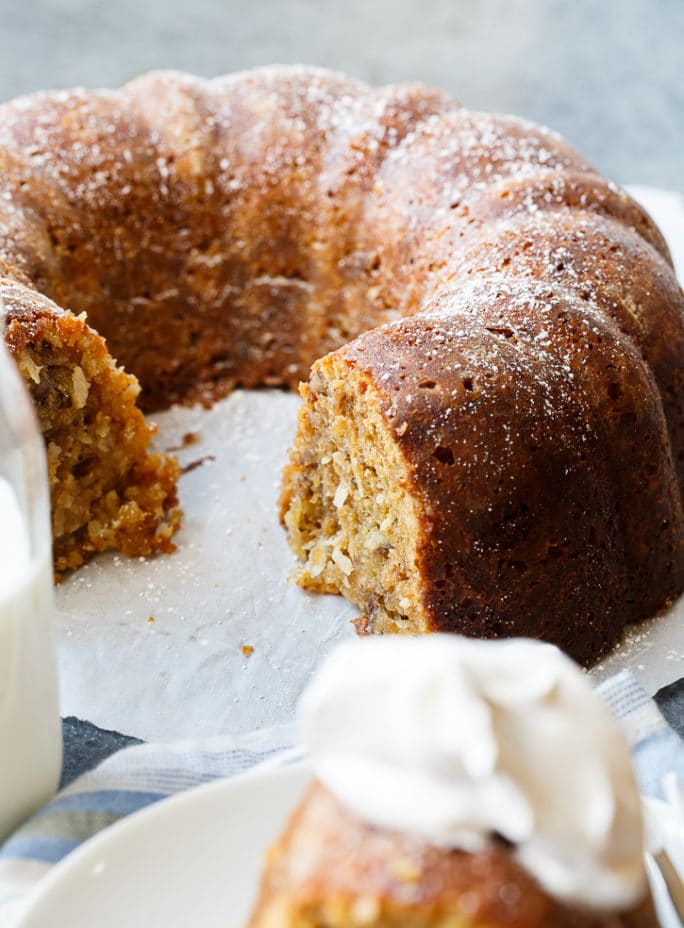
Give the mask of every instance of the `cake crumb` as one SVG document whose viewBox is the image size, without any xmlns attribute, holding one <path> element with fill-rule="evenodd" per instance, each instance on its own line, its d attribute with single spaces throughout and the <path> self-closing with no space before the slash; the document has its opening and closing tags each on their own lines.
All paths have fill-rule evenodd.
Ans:
<svg viewBox="0 0 684 928">
<path fill-rule="evenodd" d="M 196 444 L 200 441 L 201 437 L 200 433 L 191 431 L 190 431 L 183 434 L 181 438 L 180 443 L 167 449 L 170 452 L 177 452 Z"/>
<path fill-rule="evenodd" d="M 350 621 L 354 627 L 357 635 L 363 637 L 371 634 L 371 626 L 369 616 L 365 613 Z"/>
</svg>

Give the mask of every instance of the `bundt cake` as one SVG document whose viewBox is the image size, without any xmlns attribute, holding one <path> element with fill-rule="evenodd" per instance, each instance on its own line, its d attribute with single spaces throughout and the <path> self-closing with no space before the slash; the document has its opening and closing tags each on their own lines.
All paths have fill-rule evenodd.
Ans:
<svg viewBox="0 0 684 928">
<path fill-rule="evenodd" d="M 554 928 L 657 928 L 658 923 L 645 880 L 640 802 L 624 737 L 582 673 L 554 648 L 532 642 L 475 642 L 439 635 L 428 638 L 389 638 L 350 642 L 332 655 L 303 698 L 302 733 L 315 779 L 266 856 L 259 893 L 248 928 Z"/>
<path fill-rule="evenodd" d="M 173 461 L 148 455 L 148 431 L 133 406 L 133 374 L 140 381 L 142 410 L 220 397 L 237 384 L 297 386 L 313 366 L 283 487 L 281 513 L 307 589 L 340 592 L 359 606 L 367 631 L 457 630 L 473 635 L 541 634 L 586 663 L 615 642 L 625 624 L 654 614 L 684 589 L 684 304 L 662 236 L 643 210 L 550 131 L 511 117 L 471 113 L 442 93 L 414 85 L 375 89 L 326 71 L 282 66 L 206 81 L 170 73 L 149 74 L 118 91 L 42 93 L 0 107 L 0 295 L 8 308 L 10 341 L 40 411 L 51 461 L 56 564 L 60 570 L 111 544 L 139 554 L 168 548 L 177 522 Z M 112 366 L 95 331 L 128 374 Z"/>
</svg>

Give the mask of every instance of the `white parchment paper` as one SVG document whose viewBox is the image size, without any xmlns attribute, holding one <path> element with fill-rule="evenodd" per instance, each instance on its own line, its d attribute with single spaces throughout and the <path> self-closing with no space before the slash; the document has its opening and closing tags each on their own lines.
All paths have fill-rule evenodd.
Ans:
<svg viewBox="0 0 684 928">
<path fill-rule="evenodd" d="M 294 562 L 276 517 L 280 475 L 295 428 L 298 399 L 289 393 L 270 391 L 238 391 L 209 410 L 176 408 L 154 417 L 159 427 L 157 446 L 165 449 L 181 447 L 186 433 L 196 434 L 198 440 L 177 452 L 182 465 L 202 461 L 181 478 L 180 490 L 185 516 L 176 554 L 145 560 L 104 554 L 69 577 L 57 590 L 57 618 L 62 712 L 148 740 L 167 740 L 250 730 L 291 720 L 299 693 L 333 643 L 354 634 L 350 621 L 357 611 L 341 598 L 308 594 L 287 581 Z M 636 671 L 650 692 L 684 674 L 684 601 L 680 601 L 666 616 L 632 630 L 622 645 L 592 672 L 599 679 L 627 666 Z M 684 203 L 679 195 L 637 187 L 634 191 L 662 226 L 682 271 L 684 267 Z"/>
</svg>

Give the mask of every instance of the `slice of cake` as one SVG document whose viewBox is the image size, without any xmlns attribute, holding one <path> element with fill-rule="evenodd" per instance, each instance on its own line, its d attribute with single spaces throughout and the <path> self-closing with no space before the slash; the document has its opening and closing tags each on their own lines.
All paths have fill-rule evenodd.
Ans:
<svg viewBox="0 0 684 928">
<path fill-rule="evenodd" d="M 555 648 L 522 640 L 498 643 L 472 641 L 437 634 L 423 639 L 387 638 L 351 642 L 333 654 L 303 698 L 300 716 L 316 779 L 267 857 L 260 893 L 248 928 L 551 928 L 656 928 L 657 922 L 645 880 L 641 807 L 626 743 L 615 721 L 577 668 Z"/>
<path fill-rule="evenodd" d="M 4 280 L 2 292 L 8 344 L 29 387 L 46 444 L 51 498 L 55 572 L 59 573 L 77 567 L 93 553 L 115 548 L 128 555 L 146 555 L 174 549 L 172 537 L 180 522 L 176 488 L 180 468 L 174 458 L 149 452 L 153 431 L 136 405 L 139 383 L 115 364 L 102 338 L 86 323 L 85 318 L 59 309 L 55 304 L 19 283 Z"/>
</svg>

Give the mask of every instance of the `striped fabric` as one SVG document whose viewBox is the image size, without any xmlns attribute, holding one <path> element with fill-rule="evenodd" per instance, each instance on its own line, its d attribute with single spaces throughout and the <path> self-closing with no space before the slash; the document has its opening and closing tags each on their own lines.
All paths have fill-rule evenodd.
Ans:
<svg viewBox="0 0 684 928">
<path fill-rule="evenodd" d="M 684 791 L 684 744 L 681 739 L 666 723 L 656 704 L 630 671 L 622 671 L 599 686 L 596 690 L 620 722 L 632 751 L 635 771 L 642 795 L 664 800 L 671 794 L 665 788 L 665 782 L 676 780 L 680 790 Z"/>
</svg>

